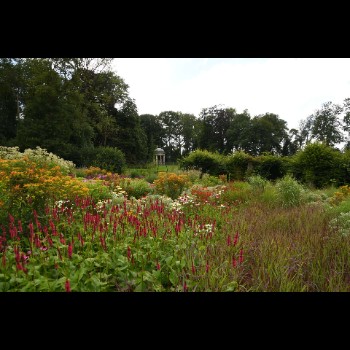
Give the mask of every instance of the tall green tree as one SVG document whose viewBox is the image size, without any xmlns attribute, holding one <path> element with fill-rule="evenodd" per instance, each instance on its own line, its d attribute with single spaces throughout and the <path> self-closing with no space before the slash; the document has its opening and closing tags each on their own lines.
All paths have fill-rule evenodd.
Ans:
<svg viewBox="0 0 350 350">
<path fill-rule="evenodd" d="M 198 147 L 198 134 L 200 122 L 193 114 L 188 114 L 184 113 L 186 114 L 181 114 L 182 134 L 182 141 L 181 148 L 182 146 L 181 156 L 185 156 L 189 154 L 191 152 Z"/>
<path fill-rule="evenodd" d="M 70 138 L 73 132 L 73 123 L 74 109 L 67 98 L 61 77 L 53 70 L 48 62 L 40 59 L 27 59 L 22 65 L 24 83 L 22 96 L 23 110 L 23 115 L 19 122 L 17 134 L 17 139 L 18 145 L 22 148 L 33 148 L 39 146 L 60 156 L 67 158 L 70 151 Z"/>
<path fill-rule="evenodd" d="M 181 122 L 182 113 L 173 111 L 162 111 L 158 116 L 160 122 L 163 130 L 163 144 L 167 159 L 171 162 L 175 162 L 181 155 L 181 151 L 183 126 Z"/>
<path fill-rule="evenodd" d="M 293 155 L 300 149 L 301 145 L 299 130 L 294 128 L 293 128 L 288 131 L 288 137 L 284 138 L 282 150 L 281 152 L 282 156 L 289 156 Z"/>
<path fill-rule="evenodd" d="M 199 118 L 201 121 L 201 128 L 199 138 L 199 147 L 213 152 L 217 151 L 220 153 L 230 153 L 230 146 L 228 143 L 228 131 L 230 127 L 232 119 L 236 113 L 235 109 L 229 108 L 222 108 L 216 105 L 209 108 L 204 108 L 201 112 Z"/>
<path fill-rule="evenodd" d="M 251 138 L 251 155 L 260 155 L 266 152 L 273 154 L 281 154 L 284 141 L 288 138 L 287 131 L 287 122 L 282 119 L 277 115 L 272 113 L 266 113 L 263 115 L 256 116 L 252 119 Z"/>
<path fill-rule="evenodd" d="M 247 109 L 242 112 L 244 113 L 238 113 L 233 115 L 231 120 L 230 125 L 226 133 L 227 137 L 227 149 L 231 151 L 242 151 L 250 153 L 252 148 L 251 141 L 251 132 L 252 124 L 251 117 Z"/>
<path fill-rule="evenodd" d="M 15 59 L 4 58 L 0 58 L 0 143 L 3 145 L 8 144 L 16 137 L 17 131 L 17 124 L 21 114 L 20 93 L 21 78 L 20 71 L 20 66 Z"/>
<path fill-rule="evenodd" d="M 154 115 L 150 114 L 141 114 L 140 117 L 140 124 L 146 137 L 147 143 L 147 149 L 146 160 L 149 162 L 153 161 L 154 154 L 154 150 L 158 147 L 163 147 L 163 140 L 164 135 L 162 127 L 158 117 Z"/>
<path fill-rule="evenodd" d="M 141 126 L 140 118 L 137 112 L 137 108 L 134 100 L 129 98 L 125 102 L 120 108 L 115 110 L 114 114 L 118 127 L 115 140 L 115 146 L 122 151 L 125 155 L 126 162 L 129 164 L 133 164 L 147 161 L 147 138 L 145 133 Z"/>
<path fill-rule="evenodd" d="M 342 106 L 333 103 L 329 101 L 322 105 L 321 109 L 315 111 L 313 115 L 312 135 L 316 140 L 324 143 L 329 146 L 333 146 L 338 143 L 342 142 L 344 140 L 344 136 L 342 132 L 342 125 L 340 117 L 343 111 Z"/>
<path fill-rule="evenodd" d="M 344 149 L 346 150 L 350 150 L 350 98 L 346 98 L 343 103 L 343 110 L 344 114 L 343 119 L 343 130 L 348 134 L 346 135 L 348 136 L 344 137 L 345 144 Z"/>
</svg>

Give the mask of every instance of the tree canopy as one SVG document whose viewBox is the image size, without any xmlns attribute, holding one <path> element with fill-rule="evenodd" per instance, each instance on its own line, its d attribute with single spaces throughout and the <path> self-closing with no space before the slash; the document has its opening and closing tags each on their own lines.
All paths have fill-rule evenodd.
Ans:
<svg viewBox="0 0 350 350">
<path fill-rule="evenodd" d="M 216 105 L 202 109 L 198 116 L 192 114 L 169 110 L 163 111 L 157 115 L 147 114 L 139 115 L 136 101 L 129 96 L 129 85 L 112 70 L 112 58 L 0 58 L 0 145 L 9 146 L 19 146 L 22 150 L 39 146 L 79 165 L 87 164 L 85 154 L 95 154 L 94 149 L 103 154 L 103 148 L 119 149 L 125 157 L 126 163 L 143 163 L 152 161 L 156 146 L 165 149 L 167 162 L 175 162 L 198 149 L 227 154 L 242 152 L 252 156 L 268 154 L 287 156 L 295 154 L 310 143 L 321 142 L 328 146 L 334 147 L 344 142 L 346 149 L 350 149 L 350 98 L 345 99 L 343 105 L 334 104 L 329 101 L 325 103 L 311 115 L 300 121 L 299 127 L 289 130 L 286 121 L 276 114 L 269 112 L 253 116 L 247 109 L 240 113 L 235 108 Z"/>
</svg>

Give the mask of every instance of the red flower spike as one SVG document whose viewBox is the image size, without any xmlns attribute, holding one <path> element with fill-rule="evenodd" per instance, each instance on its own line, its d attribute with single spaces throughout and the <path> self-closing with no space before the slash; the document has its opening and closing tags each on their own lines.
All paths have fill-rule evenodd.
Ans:
<svg viewBox="0 0 350 350">
<path fill-rule="evenodd" d="M 68 258 L 71 259 L 72 257 L 73 247 L 71 243 L 69 243 L 68 248 Z"/>
<path fill-rule="evenodd" d="M 131 257 L 131 249 L 128 245 L 127 252 L 127 258 L 130 259 Z"/>
<path fill-rule="evenodd" d="M 240 250 L 239 263 L 241 264 L 243 261 L 243 249 Z"/>
<path fill-rule="evenodd" d="M 236 235 L 235 235 L 233 244 L 235 247 L 238 241 L 238 232 L 236 232 Z"/>
<path fill-rule="evenodd" d="M 237 266 L 237 262 L 234 256 L 232 259 L 232 266 L 235 268 Z"/>
<path fill-rule="evenodd" d="M 70 281 L 67 279 L 65 283 L 65 288 L 66 292 L 71 292 Z"/>
</svg>

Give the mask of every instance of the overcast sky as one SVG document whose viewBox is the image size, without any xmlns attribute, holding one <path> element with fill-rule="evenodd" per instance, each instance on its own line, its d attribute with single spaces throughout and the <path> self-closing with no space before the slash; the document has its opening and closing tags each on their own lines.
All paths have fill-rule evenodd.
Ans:
<svg viewBox="0 0 350 350">
<path fill-rule="evenodd" d="M 350 58 L 114 58 L 114 71 L 129 85 L 129 96 L 135 100 L 139 114 L 151 114 L 156 115 L 164 111 L 179 111 L 183 113 L 190 113 L 198 116 L 201 110 L 216 105 L 235 108 L 238 113 L 248 110 L 251 116 L 262 114 L 269 112 L 276 114 L 287 122 L 288 129 L 298 128 L 299 121 L 314 113 L 315 109 L 320 109 L 323 103 L 330 101 L 341 105 L 345 98 L 350 98 Z"/>
</svg>

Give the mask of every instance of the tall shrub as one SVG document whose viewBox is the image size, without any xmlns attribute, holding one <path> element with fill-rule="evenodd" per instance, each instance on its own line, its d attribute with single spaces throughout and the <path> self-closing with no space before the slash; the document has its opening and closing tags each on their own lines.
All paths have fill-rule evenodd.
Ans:
<svg viewBox="0 0 350 350">
<path fill-rule="evenodd" d="M 217 152 L 211 152 L 204 150 L 197 149 L 189 154 L 188 156 L 180 160 L 180 168 L 186 170 L 191 169 L 195 169 L 199 170 L 203 173 L 207 173 L 211 175 L 215 176 L 226 173 L 225 157 Z"/>
<path fill-rule="evenodd" d="M 304 150 L 299 151 L 294 157 L 293 168 L 293 174 L 303 182 L 309 185 L 314 186 L 317 188 L 321 188 L 332 184 L 337 185 L 341 182 L 342 170 L 342 156 L 340 152 L 322 143 L 316 142 L 306 146 Z"/>
<path fill-rule="evenodd" d="M 233 153 L 226 156 L 226 168 L 230 179 L 239 180 L 244 180 L 247 175 L 248 167 L 250 166 L 248 165 L 252 163 L 252 156 L 242 151 L 238 151 Z"/>
</svg>

